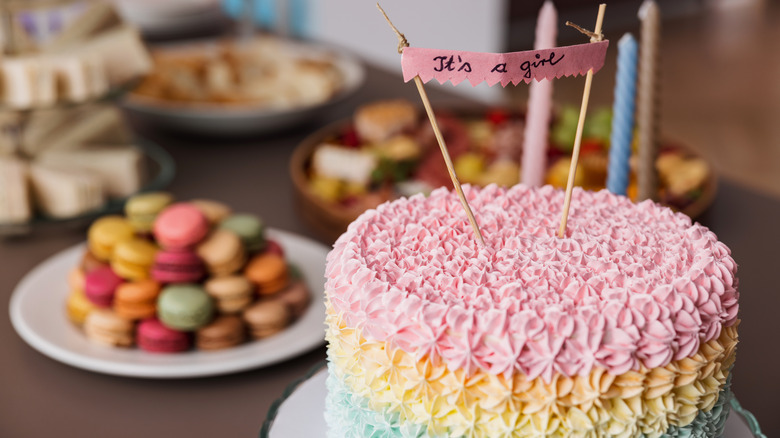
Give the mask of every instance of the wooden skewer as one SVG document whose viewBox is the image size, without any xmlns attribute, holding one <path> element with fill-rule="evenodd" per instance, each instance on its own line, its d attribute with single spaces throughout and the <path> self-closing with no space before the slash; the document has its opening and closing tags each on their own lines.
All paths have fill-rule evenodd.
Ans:
<svg viewBox="0 0 780 438">
<path fill-rule="evenodd" d="M 427 114 L 445 162 L 450 177 L 476 237 L 481 245 L 485 247 L 485 242 L 476 220 L 463 191 L 460 183 L 455 173 L 453 164 L 444 139 L 437 122 L 421 78 L 418 75 L 413 78 L 416 85 Z M 402 53 L 404 48 L 409 46 L 405 37 L 393 24 L 381 6 L 377 3 L 377 7 L 398 37 L 399 41 L 398 52 Z"/>
<path fill-rule="evenodd" d="M 593 71 L 591 68 L 587 73 L 575 139 L 565 195 L 563 210 L 558 235 L 559 238 L 564 238 L 570 206 L 576 172 L 580 151 L 581 142 L 592 83 L 593 75 Z M 591 42 L 597 42 L 603 39 L 601 32 L 606 4 L 600 4 L 595 29 L 591 38 Z"/>
</svg>

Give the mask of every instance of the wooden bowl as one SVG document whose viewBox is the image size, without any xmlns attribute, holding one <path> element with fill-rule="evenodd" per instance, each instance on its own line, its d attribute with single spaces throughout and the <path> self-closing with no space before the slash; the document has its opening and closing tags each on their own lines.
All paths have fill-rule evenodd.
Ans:
<svg viewBox="0 0 780 438">
<path fill-rule="evenodd" d="M 307 170 L 316 147 L 325 139 L 336 135 L 348 127 L 351 123 L 351 118 L 330 124 L 306 137 L 296 148 L 293 153 L 289 165 L 290 174 L 293 182 L 296 207 L 307 224 L 312 227 L 319 237 L 328 242 L 334 242 L 363 211 L 361 208 L 349 209 L 327 202 L 314 194 L 309 188 Z"/>
<path fill-rule="evenodd" d="M 293 183 L 296 206 L 304 220 L 323 241 L 333 242 L 346 231 L 350 223 L 366 210 L 363 206 L 346 207 L 328 202 L 320 198 L 309 189 L 308 178 L 308 171 L 314 151 L 326 139 L 335 137 L 344 132 L 352 123 L 352 119 L 345 119 L 326 126 L 307 136 L 297 147 L 294 151 L 289 164 L 289 170 Z M 702 193 L 696 200 L 681 210 L 685 214 L 694 219 L 702 215 L 714 200 L 717 190 L 717 178 L 708 160 L 709 174 L 707 180 L 702 188 Z M 674 145 L 688 156 L 697 157 L 688 147 Z M 477 115 L 474 111 L 455 111 L 454 113 L 463 116 Z"/>
</svg>

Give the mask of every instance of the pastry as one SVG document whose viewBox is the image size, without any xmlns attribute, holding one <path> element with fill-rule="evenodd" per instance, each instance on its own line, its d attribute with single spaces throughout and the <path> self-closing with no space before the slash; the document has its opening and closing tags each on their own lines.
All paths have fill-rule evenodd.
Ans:
<svg viewBox="0 0 780 438">
<path fill-rule="evenodd" d="M 145 239 L 136 237 L 131 239 L 125 240 L 118 242 L 114 248 L 111 259 L 111 267 L 116 274 L 125 279 L 130 280 L 139 280 L 149 278 L 152 265 L 155 260 L 155 256 L 158 249 L 154 244 Z"/>
<path fill-rule="evenodd" d="M 245 277 L 241 275 L 228 275 L 211 278 L 205 282 L 204 287 L 207 293 L 213 297 L 217 308 L 223 314 L 232 314 L 239 313 L 253 302 L 255 297 L 254 290 L 254 285 Z"/>
<path fill-rule="evenodd" d="M 281 330 L 305 312 L 311 299 L 299 271 L 285 262 L 283 249 L 278 242 L 265 239 L 265 228 L 261 218 L 246 214 L 232 215 L 230 207 L 215 201 L 199 200 L 188 203 L 175 203 L 171 194 L 157 192 L 133 196 L 126 204 L 126 217 L 115 215 L 99 218 L 89 227 L 87 247 L 78 262 L 63 279 L 71 292 L 64 305 L 68 318 L 80 327 L 94 309 L 110 310 L 113 317 L 136 324 L 139 348 L 146 351 L 179 352 L 192 348 L 211 350 L 234 347 L 249 339 L 244 319 L 249 307 L 261 300 L 276 302 L 250 312 L 249 319 L 255 322 L 256 337 L 266 337 Z M 94 327 L 90 336 L 111 343 L 127 346 L 129 341 L 94 334 Z M 249 265 L 246 246 L 255 250 L 253 264 Z M 271 310 L 273 317 L 266 315 Z"/>
<path fill-rule="evenodd" d="M 107 261 L 111 258 L 115 245 L 119 242 L 131 239 L 134 235 L 134 230 L 124 217 L 112 215 L 102 217 L 93 222 L 88 231 L 88 245 L 90 253 L 95 256 L 98 260 Z"/>
<path fill-rule="evenodd" d="M 131 320 L 140 320 L 154 317 L 156 314 L 156 305 L 158 296 L 161 290 L 161 285 L 157 281 L 150 279 L 143 279 L 137 281 L 121 283 L 116 289 L 114 297 L 113 306 L 115 313 L 119 316 Z"/>
<path fill-rule="evenodd" d="M 153 278 L 162 283 L 194 283 L 199 281 L 204 277 L 205 269 L 203 262 L 195 253 L 189 250 L 162 250 L 157 252 L 151 274 Z"/>
<path fill-rule="evenodd" d="M 139 77 L 149 72 L 152 67 L 152 61 L 145 47 L 137 30 L 131 26 L 123 25 L 101 33 L 95 37 L 79 45 L 75 53 L 80 54 L 89 54 L 99 57 L 105 67 L 105 72 L 110 85 L 121 85 L 132 79 Z"/>
<path fill-rule="evenodd" d="M 283 259 L 285 255 L 284 250 L 280 244 L 274 240 L 268 239 L 266 247 L 264 251 L 271 254 L 275 254 Z"/>
<path fill-rule="evenodd" d="M 13 158 L 0 156 L 0 223 L 22 223 L 28 221 L 31 217 L 32 213 L 29 202 L 30 196 L 28 185 L 28 169 L 27 165 L 24 161 Z"/>
<path fill-rule="evenodd" d="M 290 280 L 288 268 L 284 259 L 275 253 L 265 252 L 255 256 L 249 260 L 244 271 L 245 276 L 256 285 L 258 294 L 263 295 L 269 295 L 280 291 L 288 285 Z"/>
<path fill-rule="evenodd" d="M 420 195 L 387 203 L 360 216 L 336 242 L 326 264 L 327 332 L 329 368 L 326 416 L 330 437 L 366 437 L 379 430 L 383 436 L 520 437 L 551 436 L 630 437 L 653 436 L 720 436 L 729 410 L 729 379 L 735 358 L 738 318 L 737 266 L 725 245 L 710 231 L 684 215 L 648 201 L 637 204 L 606 191 L 590 192 L 575 188 L 565 238 L 556 237 L 565 194 L 549 186 L 534 189 L 520 184 L 508 190 L 492 185 L 485 188 L 463 187 L 487 244 L 478 245 L 454 192 L 438 188 L 428 198 Z"/>
<path fill-rule="evenodd" d="M 71 289 L 66 302 L 67 315 L 70 321 L 79 326 L 83 325 L 86 318 L 92 311 L 98 308 L 92 302 L 88 300 L 83 289 Z"/>
<path fill-rule="evenodd" d="M 264 248 L 265 244 L 265 227 L 262 221 L 259 217 L 249 214 L 234 214 L 221 221 L 218 228 L 230 230 L 235 233 L 241 240 L 245 248 L 249 252 L 255 252 Z"/>
<path fill-rule="evenodd" d="M 291 317 L 288 307 L 284 303 L 279 300 L 273 299 L 261 300 L 246 309 L 243 313 L 243 318 L 246 323 L 253 338 L 260 339 L 273 335 L 281 331 L 289 324 Z"/>
<path fill-rule="evenodd" d="M 84 331 L 90 340 L 103 345 L 118 347 L 130 347 L 134 345 L 135 340 L 134 325 L 132 321 L 120 317 L 110 310 L 104 309 L 96 309 L 88 314 L 84 323 Z"/>
<path fill-rule="evenodd" d="M 56 218 L 64 218 L 76 216 L 100 208 L 105 202 L 105 198 L 103 182 L 98 176 L 73 169 L 62 167 L 58 165 L 47 165 L 34 163 L 30 168 L 30 178 L 33 198 L 40 211 L 45 215 Z"/>
<path fill-rule="evenodd" d="M 84 253 L 81 260 L 80 268 L 84 273 L 88 273 L 99 268 L 110 266 L 104 261 L 99 259 L 93 254 L 91 250 L 87 249 Z"/>
<path fill-rule="evenodd" d="M 143 155 L 137 148 L 129 146 L 115 147 L 108 146 L 102 147 L 91 146 L 87 149 L 73 150 L 57 150 L 45 151 L 36 156 L 37 165 L 50 165 L 75 171 L 95 177 L 99 180 L 105 196 L 113 198 L 119 198 L 126 197 L 136 192 L 141 188 L 143 179 Z"/>
<path fill-rule="evenodd" d="M 79 267 L 75 267 L 69 271 L 67 280 L 68 286 L 70 290 L 79 290 L 83 292 L 85 288 L 86 284 L 86 276 L 85 271 Z"/>
<path fill-rule="evenodd" d="M 240 317 L 232 315 L 226 315 L 217 318 L 207 325 L 197 330 L 195 334 L 195 342 L 198 349 L 203 350 L 219 350 L 236 346 L 244 342 L 246 335 L 246 328 L 244 322 Z"/>
<path fill-rule="evenodd" d="M 416 107 L 408 101 L 399 99 L 376 102 L 365 105 L 358 109 L 355 114 L 355 128 L 359 137 L 368 142 L 380 142 L 388 139 L 395 135 L 403 132 L 414 127 L 417 123 L 418 116 Z"/>
<path fill-rule="evenodd" d="M 206 236 L 209 231 L 209 224 L 204 214 L 197 208 L 191 204 L 183 203 L 176 203 L 164 209 L 158 216 L 155 221 L 153 228 L 154 236 L 159 244 L 164 248 L 169 249 L 184 249 L 193 247 L 201 241 Z"/>
<path fill-rule="evenodd" d="M 364 150 L 357 149 L 328 144 L 322 144 L 315 151 L 312 158 L 312 170 L 317 176 L 336 180 L 342 180 L 352 183 L 362 185 L 368 185 L 379 161 L 374 154 Z"/>
<path fill-rule="evenodd" d="M 300 280 L 296 280 L 277 294 L 277 298 L 287 305 L 293 318 L 298 318 L 303 315 L 308 308 L 311 301 L 311 295 L 304 281 Z"/>
<path fill-rule="evenodd" d="M 185 332 L 172 329 L 163 324 L 156 318 L 149 318 L 139 323 L 136 334 L 138 347 L 145 351 L 156 353 L 175 353 L 185 351 L 190 349 L 192 342 L 189 335 Z"/>
<path fill-rule="evenodd" d="M 212 225 L 216 225 L 232 214 L 232 210 L 229 206 L 217 201 L 206 199 L 194 199 L 188 202 L 199 209 L 206 216 L 208 220 Z"/>
<path fill-rule="evenodd" d="M 229 275 L 238 271 L 246 264 L 246 252 L 243 244 L 238 235 L 227 229 L 218 228 L 214 231 L 203 241 L 198 246 L 196 250 L 198 255 L 204 262 L 209 272 L 214 276 Z"/>
<path fill-rule="evenodd" d="M 209 43 L 207 47 L 199 43 L 186 47 L 156 50 L 152 53 L 154 69 L 133 92 L 133 98 L 142 101 L 155 101 L 183 106 L 193 104 L 220 106 L 250 106 L 273 111 L 307 107 L 323 103 L 338 93 L 343 83 L 343 74 L 327 54 L 319 56 L 289 46 L 289 42 L 282 43 L 274 38 L 263 37 L 250 41 Z"/>
<path fill-rule="evenodd" d="M 124 210 L 127 220 L 137 233 L 147 233 L 151 232 L 153 223 L 160 212 L 169 205 L 173 203 L 173 196 L 165 192 L 151 192 L 138 194 L 130 197 L 125 204 Z"/>
<path fill-rule="evenodd" d="M 211 321 L 213 313 L 213 303 L 211 298 L 199 284 L 177 284 L 165 286 L 159 296 L 157 304 L 158 317 L 162 323 L 168 327 L 176 330 L 189 331 L 195 330 L 205 325 Z"/>
<path fill-rule="evenodd" d="M 106 266 L 92 271 L 86 274 L 85 279 L 85 285 L 84 290 L 87 298 L 98 307 L 105 308 L 111 307 L 114 297 L 116 289 L 123 281 L 110 267 Z"/>
</svg>

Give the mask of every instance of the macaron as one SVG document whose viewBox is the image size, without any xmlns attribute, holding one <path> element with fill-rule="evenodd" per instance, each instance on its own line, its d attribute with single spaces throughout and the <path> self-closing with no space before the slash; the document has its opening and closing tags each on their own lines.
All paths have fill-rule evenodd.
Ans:
<svg viewBox="0 0 780 438">
<path fill-rule="evenodd" d="M 205 282 L 204 287 L 207 293 L 214 298 L 217 307 L 220 313 L 227 314 L 239 313 L 254 301 L 254 285 L 245 277 L 241 275 L 228 275 L 230 276 L 213 277 Z"/>
<path fill-rule="evenodd" d="M 177 203 L 169 206 L 159 213 L 154 223 L 153 228 L 154 235 L 160 245 L 167 249 L 181 249 L 193 247 L 207 235 L 210 228 L 207 218 L 198 208 L 191 204 L 187 203 Z"/>
<path fill-rule="evenodd" d="M 131 347 L 134 343 L 134 325 L 132 321 L 120 317 L 110 310 L 104 309 L 96 309 L 88 314 L 84 323 L 84 330 L 89 340 L 104 345 L 122 347 Z"/>
<path fill-rule="evenodd" d="M 139 281 L 121 283 L 117 288 L 115 293 L 113 305 L 115 313 L 121 317 L 132 320 L 137 320 L 149 318 L 156 315 L 156 307 L 157 299 L 161 290 L 161 285 L 157 281 L 150 279 L 137 280 Z"/>
<path fill-rule="evenodd" d="M 120 216 L 113 215 L 99 218 L 91 225 L 88 231 L 88 246 L 90 251 L 98 260 L 107 261 L 111 258 L 115 245 L 119 242 L 133 238 L 134 232 L 132 226 L 128 223 L 126 219 Z"/>
<path fill-rule="evenodd" d="M 164 192 L 151 192 L 147 193 L 143 193 L 132 196 L 128 199 L 125 205 L 125 214 L 129 223 L 137 233 L 149 233 L 152 229 L 155 220 L 158 214 L 166 207 L 174 202 L 174 198 L 171 194 Z"/>
<path fill-rule="evenodd" d="M 197 254 L 189 250 L 174 250 L 162 250 L 157 252 L 151 274 L 153 278 L 162 283 L 195 283 L 202 279 L 205 273 L 204 263 Z"/>
<path fill-rule="evenodd" d="M 220 228 L 232 231 L 238 235 L 248 252 L 254 252 L 262 250 L 266 244 L 265 235 L 265 228 L 263 222 L 259 217 L 249 214 L 234 214 L 223 220 L 220 224 Z"/>
<path fill-rule="evenodd" d="M 231 208 L 220 202 L 207 199 L 194 199 L 188 202 L 201 210 L 201 211 L 212 225 L 218 224 L 233 213 L 232 212 Z"/>
<path fill-rule="evenodd" d="M 253 338 L 258 339 L 264 338 L 280 332 L 289 324 L 291 317 L 288 307 L 281 301 L 277 299 L 271 299 L 269 300 L 261 300 L 246 309 L 243 313 L 243 318 L 246 323 Z"/>
<path fill-rule="evenodd" d="M 263 295 L 269 295 L 280 291 L 288 286 L 290 279 L 287 265 L 285 259 L 275 253 L 265 252 L 252 257 L 244 270 L 245 276 L 256 285 L 258 294 Z"/>
<path fill-rule="evenodd" d="M 164 287 L 158 298 L 157 305 L 158 317 L 163 324 L 172 329 L 187 331 L 195 330 L 209 323 L 212 317 L 214 306 L 211 298 L 199 284 L 175 284 Z"/>
<path fill-rule="evenodd" d="M 86 318 L 91 312 L 97 308 L 93 303 L 88 300 L 83 290 L 84 289 L 72 289 L 67 298 L 66 305 L 67 315 L 72 322 L 79 326 L 83 325 Z"/>
<path fill-rule="evenodd" d="M 281 257 L 284 258 L 284 251 L 281 245 L 275 241 L 270 239 L 267 239 L 266 247 L 264 249 L 265 252 L 276 254 Z"/>
<path fill-rule="evenodd" d="M 135 238 L 120 242 L 115 246 L 111 261 L 111 268 L 120 276 L 129 280 L 136 280 L 149 278 L 152 265 L 154 262 L 158 249 L 154 244 L 147 240 L 142 238 Z"/>
<path fill-rule="evenodd" d="M 86 280 L 86 276 L 83 270 L 79 267 L 75 267 L 68 272 L 67 282 L 70 290 L 79 290 L 83 291 L 85 287 Z"/>
<path fill-rule="evenodd" d="M 232 315 L 224 315 L 217 318 L 207 325 L 197 330 L 195 334 L 195 343 L 197 348 L 201 350 L 218 350 L 233 347 L 244 342 L 246 338 L 246 325 L 240 317 Z"/>
<path fill-rule="evenodd" d="M 159 353 L 174 353 L 188 350 L 191 346 L 191 337 L 185 332 L 172 329 L 164 325 L 156 318 L 151 318 L 143 321 L 138 325 L 136 334 L 138 347 L 145 351 Z"/>
<path fill-rule="evenodd" d="M 298 280 L 292 282 L 289 286 L 275 296 L 289 307 L 292 317 L 296 319 L 305 313 L 311 302 L 311 295 L 304 281 Z"/>
<path fill-rule="evenodd" d="M 85 275 L 85 284 L 84 289 L 86 297 L 95 305 L 102 308 L 107 308 L 111 306 L 113 301 L 116 289 L 124 281 L 110 267 L 106 266 L 95 270 Z"/>
<path fill-rule="evenodd" d="M 86 273 L 90 272 L 98 268 L 107 266 L 108 264 L 106 262 L 99 259 L 89 250 L 88 250 L 83 253 L 80 265 L 81 269 Z"/>
<path fill-rule="evenodd" d="M 232 231 L 225 229 L 217 229 L 204 240 L 200 243 L 196 249 L 197 253 L 204 262 L 209 272 L 215 276 L 220 276 L 229 275 L 238 271 L 246 264 L 246 253 L 243 245 L 239 237 Z"/>
</svg>

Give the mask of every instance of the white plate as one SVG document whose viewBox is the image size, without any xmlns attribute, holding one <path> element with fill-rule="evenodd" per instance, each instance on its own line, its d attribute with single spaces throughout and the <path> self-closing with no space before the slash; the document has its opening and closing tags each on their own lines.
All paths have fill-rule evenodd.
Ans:
<svg viewBox="0 0 780 438">
<path fill-rule="evenodd" d="M 355 92 L 363 84 L 365 73 L 364 66 L 355 58 L 343 50 L 322 44 L 306 43 L 289 40 L 280 40 L 283 49 L 295 55 L 319 59 L 327 56 L 341 73 L 343 80 L 343 84 L 339 92 L 330 99 L 322 103 L 285 109 L 278 109 L 249 105 L 223 106 L 200 103 L 192 104 L 165 101 L 136 95 L 129 93 L 121 104 L 128 110 L 151 124 L 180 131 L 217 136 L 235 136 L 267 133 L 287 128 L 327 113 L 329 109 Z M 213 40 L 167 46 L 158 50 L 191 51 L 214 43 Z"/>
<path fill-rule="evenodd" d="M 124 349 L 100 346 L 90 342 L 83 333 L 67 319 L 65 305 L 68 293 L 67 274 L 79 262 L 84 250 L 84 244 L 78 244 L 47 259 L 27 274 L 16 287 L 10 301 L 10 316 L 14 328 L 27 343 L 40 352 L 54 359 L 76 367 L 107 374 L 151 378 L 186 378 L 231 373 L 273 364 L 306 352 L 324 343 L 325 308 L 323 294 L 325 263 L 328 248 L 309 239 L 279 230 L 268 230 L 268 236 L 281 244 L 288 260 L 300 268 L 313 296 L 312 303 L 304 315 L 284 331 L 266 339 L 250 342 L 234 348 L 215 351 L 193 351 L 174 354 L 154 354 L 137 349 Z"/>
<path fill-rule="evenodd" d="M 324 416 L 325 408 L 327 368 L 321 365 L 314 369 L 302 380 L 294 383 L 286 390 L 284 395 L 272 405 L 267 418 L 264 423 L 260 433 L 260 438 L 289 438 L 294 437 L 325 438 L 327 427 Z M 757 431 L 753 433 L 745 420 L 756 422 L 751 413 L 741 408 L 736 399 L 732 399 L 732 410 L 726 422 L 723 438 L 751 438 L 766 437 L 758 431 L 757 422 L 755 427 Z M 308 413 L 314 415 L 306 415 L 306 421 L 300 421 L 301 413 Z"/>
<path fill-rule="evenodd" d="M 218 21 L 223 18 L 220 0 L 112 0 L 124 20 L 138 26 L 145 35 L 156 36 L 172 36 L 203 29 L 209 29 Z"/>
</svg>

